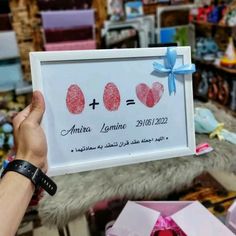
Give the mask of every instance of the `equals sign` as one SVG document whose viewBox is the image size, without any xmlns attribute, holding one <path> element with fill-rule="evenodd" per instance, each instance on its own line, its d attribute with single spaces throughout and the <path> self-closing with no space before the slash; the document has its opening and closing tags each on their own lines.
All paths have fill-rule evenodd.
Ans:
<svg viewBox="0 0 236 236">
<path fill-rule="evenodd" d="M 134 100 L 126 100 L 126 104 L 127 106 L 130 105 L 134 105 L 135 104 Z"/>
</svg>

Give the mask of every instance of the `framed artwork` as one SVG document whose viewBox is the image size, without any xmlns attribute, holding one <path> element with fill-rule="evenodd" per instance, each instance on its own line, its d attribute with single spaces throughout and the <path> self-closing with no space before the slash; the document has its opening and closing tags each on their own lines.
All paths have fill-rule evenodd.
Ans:
<svg viewBox="0 0 236 236">
<path fill-rule="evenodd" d="M 172 43 L 176 42 L 178 46 L 191 46 L 191 48 L 194 48 L 195 46 L 195 29 L 193 25 L 189 24 L 190 25 L 186 25 L 171 27 L 161 28 L 160 30 L 160 34 L 158 38 L 159 42 L 162 43 Z"/>
<path fill-rule="evenodd" d="M 158 7 L 156 12 L 157 16 L 157 28 L 167 27 L 171 27 L 176 26 L 185 25 L 189 24 L 189 14 L 190 10 L 194 7 L 194 4 L 181 4 L 183 5 L 167 6 L 162 6 Z"/>
<path fill-rule="evenodd" d="M 135 18 L 137 19 L 127 20 L 123 22 L 119 22 L 105 21 L 104 26 L 104 30 L 103 28 L 102 35 L 104 36 L 106 35 L 108 31 L 114 30 L 118 30 L 126 28 L 131 28 L 137 31 L 138 33 L 138 40 L 137 40 L 139 48 L 140 47 L 148 47 L 148 33 L 145 29 L 144 26 L 147 25 L 143 23 L 145 22 L 138 20 L 141 18 Z"/>
<path fill-rule="evenodd" d="M 129 19 L 141 16 L 143 15 L 143 6 L 142 1 L 132 1 L 130 2 L 126 2 L 125 5 L 126 18 Z"/>
<path fill-rule="evenodd" d="M 125 13 L 124 10 L 123 0 L 107 0 L 107 11 L 109 16 L 110 14 L 110 20 L 113 21 L 119 21 L 124 20 Z"/>
<path fill-rule="evenodd" d="M 184 42 L 189 41 L 189 45 L 194 46 L 195 44 L 194 30 L 193 26 L 189 23 L 189 14 L 190 10 L 194 7 L 194 4 L 182 4 L 182 5 L 158 7 L 156 12 L 157 18 L 157 32 L 158 41 L 159 43 L 163 42 L 164 43 L 173 41 L 182 41 L 180 42 L 186 41 Z M 185 29 L 187 26 L 187 32 Z M 180 32 L 183 31 L 185 32 Z"/>
<path fill-rule="evenodd" d="M 126 28 L 130 28 L 135 30 L 138 34 L 138 43 L 133 44 L 135 48 L 135 45 L 138 45 L 138 47 L 147 47 L 151 44 L 155 43 L 155 16 L 153 15 L 146 15 L 148 16 L 144 16 L 131 19 L 128 19 L 122 22 L 118 22 L 106 21 L 104 23 L 104 28 L 102 31 L 102 36 L 106 38 L 108 31 L 119 30 Z M 115 37 L 118 39 L 119 35 L 118 37 Z"/>
<path fill-rule="evenodd" d="M 192 75 L 195 66 L 191 64 L 190 47 L 176 47 L 174 48 L 152 48 L 130 49 L 51 52 L 32 52 L 30 56 L 33 85 L 33 90 L 39 90 L 44 94 L 46 109 L 42 122 L 42 126 L 46 135 L 48 146 L 48 153 L 49 175 L 57 175 L 130 164 L 176 157 L 195 153 L 195 138 L 193 112 Z"/>
<path fill-rule="evenodd" d="M 139 32 L 133 28 L 131 27 L 123 27 L 125 28 L 112 29 L 107 31 L 104 37 L 104 48 L 110 48 L 108 49 L 117 48 L 138 48 L 139 46 Z"/>
</svg>

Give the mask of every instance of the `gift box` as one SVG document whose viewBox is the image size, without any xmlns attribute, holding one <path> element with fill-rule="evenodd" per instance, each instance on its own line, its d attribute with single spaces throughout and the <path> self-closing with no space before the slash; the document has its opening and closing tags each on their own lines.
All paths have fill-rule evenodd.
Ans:
<svg viewBox="0 0 236 236">
<path fill-rule="evenodd" d="M 170 233 L 165 235 L 177 235 L 184 236 L 182 235 L 193 236 L 201 235 L 208 236 L 220 236 L 224 235 L 231 236 L 235 235 L 230 230 L 197 201 L 191 202 L 133 202 L 129 201 L 111 228 L 106 231 L 106 236 L 125 236 L 123 235 L 142 236 L 161 235 L 160 231 Z"/>
<path fill-rule="evenodd" d="M 92 4 L 92 0 L 37 0 L 38 4 L 40 10 L 56 10 L 67 9 L 71 9 L 75 8 L 78 9 L 86 9 L 91 8 Z"/>
<path fill-rule="evenodd" d="M 14 89 L 16 85 L 18 82 L 23 80 L 23 74 L 21 69 L 21 65 L 17 60 L 13 60 L 11 61 L 6 61 L 5 63 L 1 62 L 0 67 L 0 88 L 3 89 L 10 89 L 8 90 Z"/>
<path fill-rule="evenodd" d="M 94 10 L 69 10 L 65 11 L 51 11 L 41 12 L 42 18 L 43 28 L 46 29 L 70 28 L 84 26 L 93 26 L 95 25 L 95 21 Z"/>
<path fill-rule="evenodd" d="M 72 41 L 68 42 L 54 43 L 46 43 L 44 46 L 46 51 L 54 51 L 71 50 L 85 50 L 96 49 L 96 41 L 94 40 L 82 40 L 80 41 Z"/>
<path fill-rule="evenodd" d="M 228 210 L 228 212 L 226 220 L 226 224 L 228 228 L 232 230 L 232 233 L 233 231 L 236 235 L 236 201 L 235 201 Z"/>
<path fill-rule="evenodd" d="M 0 59 L 6 59 L 19 57 L 19 51 L 16 38 L 16 35 L 14 31 L 3 31 L 1 32 L 0 33 Z"/>
<path fill-rule="evenodd" d="M 44 31 L 45 35 L 46 42 L 51 43 L 49 42 L 54 42 L 73 41 L 82 40 L 93 39 L 93 33 L 94 31 L 92 26 L 83 26 L 74 28 L 66 29 L 47 29 Z"/>
<path fill-rule="evenodd" d="M 8 14 L 0 14 L 0 23 L 1 21 L 0 27 L 0 31 L 7 31 L 12 30 L 12 28 L 9 16 Z"/>
</svg>

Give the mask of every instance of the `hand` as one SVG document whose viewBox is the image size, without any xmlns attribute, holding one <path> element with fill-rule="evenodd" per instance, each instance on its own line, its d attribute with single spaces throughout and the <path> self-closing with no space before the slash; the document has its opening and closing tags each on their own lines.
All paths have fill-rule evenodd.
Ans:
<svg viewBox="0 0 236 236">
<path fill-rule="evenodd" d="M 31 104 L 22 111 L 13 119 L 14 133 L 16 152 L 16 159 L 19 159 L 27 161 L 39 168 L 44 172 L 48 171 L 47 170 L 47 144 L 45 135 L 43 130 L 40 125 L 41 120 L 45 109 L 45 105 L 43 95 L 38 91 L 34 91 Z"/>
</svg>

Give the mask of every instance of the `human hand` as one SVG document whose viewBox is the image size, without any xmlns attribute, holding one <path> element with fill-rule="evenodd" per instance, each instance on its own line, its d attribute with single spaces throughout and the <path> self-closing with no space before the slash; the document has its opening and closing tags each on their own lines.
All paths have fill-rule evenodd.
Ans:
<svg viewBox="0 0 236 236">
<path fill-rule="evenodd" d="M 45 135 L 43 130 L 40 125 L 41 120 L 45 109 L 45 105 L 43 95 L 38 91 L 34 91 L 31 104 L 22 111 L 13 119 L 14 133 L 16 152 L 16 159 L 19 159 L 27 161 L 39 168 L 44 172 L 48 171 L 47 170 L 47 144 Z"/>
</svg>

